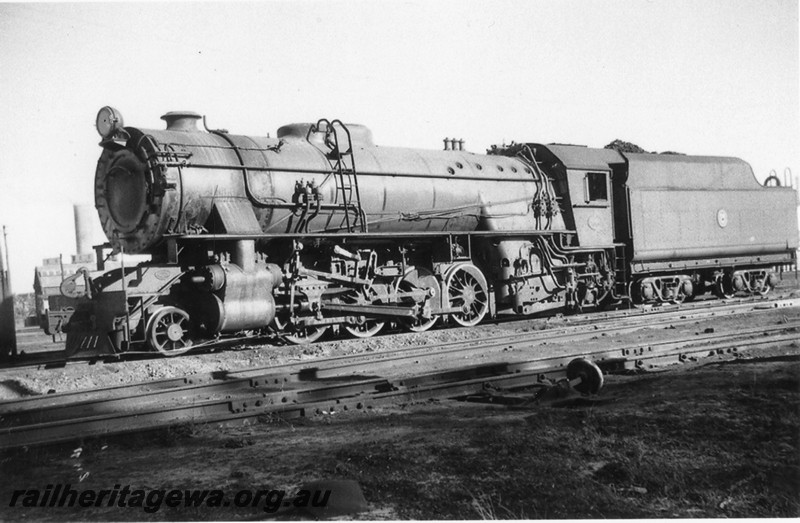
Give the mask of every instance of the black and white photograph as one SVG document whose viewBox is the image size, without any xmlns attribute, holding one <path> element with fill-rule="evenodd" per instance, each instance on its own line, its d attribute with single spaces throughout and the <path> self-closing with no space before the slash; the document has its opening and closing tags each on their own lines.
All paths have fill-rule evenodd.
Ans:
<svg viewBox="0 0 800 523">
<path fill-rule="evenodd" d="M 800 518 L 800 11 L 797 0 L 342 0 L 0 2 L 0 521 L 147 521 L 752 519 Z"/>
</svg>

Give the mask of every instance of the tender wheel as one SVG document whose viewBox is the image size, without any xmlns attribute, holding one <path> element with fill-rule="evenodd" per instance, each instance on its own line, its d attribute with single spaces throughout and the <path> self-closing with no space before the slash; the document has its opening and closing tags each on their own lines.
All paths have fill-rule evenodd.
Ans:
<svg viewBox="0 0 800 523">
<path fill-rule="evenodd" d="M 447 296 L 450 307 L 460 307 L 462 311 L 451 315 L 454 321 L 463 326 L 473 326 L 480 322 L 488 311 L 488 285 L 484 276 L 478 268 L 471 264 L 461 264 L 451 269 L 446 279 Z"/>
<path fill-rule="evenodd" d="M 724 299 L 728 299 L 733 298 L 735 294 L 735 290 L 732 283 L 730 275 L 721 275 L 716 278 L 714 284 L 714 294 L 718 297 Z"/>
<path fill-rule="evenodd" d="M 429 270 L 422 267 L 414 267 L 408 271 L 397 283 L 396 288 L 397 292 L 408 292 L 418 289 L 423 289 L 433 293 L 433 299 L 441 294 L 441 289 L 438 281 L 435 275 Z M 415 332 L 424 332 L 431 328 L 438 320 L 438 316 L 433 316 L 426 318 L 420 315 L 414 318 L 403 318 L 398 321 L 405 329 Z M 400 301 L 409 305 L 414 303 L 413 298 L 405 298 Z"/>
<path fill-rule="evenodd" d="M 763 278 L 760 278 L 755 281 L 755 290 L 754 292 L 760 296 L 767 296 L 775 287 L 777 283 L 778 277 L 772 272 L 765 274 Z"/>
<path fill-rule="evenodd" d="M 635 308 L 642 308 L 643 306 L 641 295 L 639 291 L 639 282 L 630 282 L 627 286 L 627 295 L 629 298 L 628 303 L 630 307 Z"/>
<path fill-rule="evenodd" d="M 689 300 L 689 298 L 692 294 L 693 290 L 690 282 L 688 284 L 685 280 L 678 283 L 677 287 L 672 290 L 672 296 L 670 299 L 671 302 L 675 304 L 680 304 L 684 302 Z"/>
<path fill-rule="evenodd" d="M 369 338 L 381 331 L 386 322 L 376 320 L 368 317 L 363 323 L 356 325 L 349 324 L 344 327 L 352 336 L 360 338 Z M 377 295 L 376 291 L 371 287 L 363 292 L 359 292 L 357 296 L 353 301 L 358 304 L 370 304 L 374 302 Z"/>
<path fill-rule="evenodd" d="M 768 295 L 771 291 L 772 287 L 767 284 L 763 284 L 755 291 L 755 295 L 756 294 L 763 297 Z"/>
<path fill-rule="evenodd" d="M 176 307 L 167 306 L 158 310 L 150 319 L 147 330 L 148 342 L 152 348 L 166 356 L 173 356 L 185 353 L 191 349 L 192 343 L 188 336 L 190 321 L 188 313 Z"/>
</svg>

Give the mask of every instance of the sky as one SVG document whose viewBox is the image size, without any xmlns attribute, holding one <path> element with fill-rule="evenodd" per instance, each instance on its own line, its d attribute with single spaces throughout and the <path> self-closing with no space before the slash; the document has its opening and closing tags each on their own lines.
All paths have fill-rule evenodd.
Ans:
<svg viewBox="0 0 800 523">
<path fill-rule="evenodd" d="M 100 149 L 94 123 L 98 109 L 108 104 L 120 110 L 127 126 L 163 128 L 162 113 L 187 109 L 207 115 L 209 128 L 225 128 L 236 134 L 264 135 L 287 123 L 336 118 L 370 127 L 379 145 L 441 149 L 443 137 L 464 138 L 466 150 L 481 153 L 492 144 L 515 141 L 572 143 L 601 147 L 618 138 L 650 150 L 739 157 L 749 162 L 760 181 L 773 170 L 800 176 L 800 84 L 797 0 L 678 0 L 324 1 L 73 3 L 4 3 L 0 2 L 0 223 L 7 226 L 12 286 L 16 293 L 32 292 L 34 268 L 44 258 L 75 253 L 72 204 L 93 204 L 93 177 Z M 106 240 L 97 222 L 95 243 Z"/>
</svg>

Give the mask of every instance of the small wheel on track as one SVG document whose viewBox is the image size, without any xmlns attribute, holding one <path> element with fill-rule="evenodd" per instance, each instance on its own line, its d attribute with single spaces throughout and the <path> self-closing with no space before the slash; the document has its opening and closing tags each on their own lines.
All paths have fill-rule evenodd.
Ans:
<svg viewBox="0 0 800 523">
<path fill-rule="evenodd" d="M 147 338 L 150 346 L 155 350 L 166 356 L 175 356 L 185 353 L 191 349 L 193 342 L 189 337 L 190 317 L 184 310 L 173 306 L 166 306 L 157 310 L 150 319 L 147 329 Z"/>
<path fill-rule="evenodd" d="M 601 369 L 592 361 L 582 358 L 577 358 L 570 361 L 567 367 L 567 378 L 571 381 L 580 378 L 581 382 L 573 386 L 575 390 L 583 394 L 597 394 L 603 386 L 604 380 Z"/>
<path fill-rule="evenodd" d="M 451 314 L 451 316 L 455 322 L 463 326 L 473 326 L 480 322 L 488 311 L 489 296 L 488 291 L 488 285 L 484 276 L 480 270 L 472 264 L 464 263 L 451 269 L 446 278 L 445 286 L 447 290 L 447 297 L 450 307 L 460 307 L 463 311 Z"/>
</svg>

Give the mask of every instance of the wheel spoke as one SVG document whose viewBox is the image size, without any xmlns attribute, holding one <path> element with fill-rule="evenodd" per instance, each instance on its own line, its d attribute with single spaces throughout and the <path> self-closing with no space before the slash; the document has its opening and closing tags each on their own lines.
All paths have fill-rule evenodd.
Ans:
<svg viewBox="0 0 800 523">
<path fill-rule="evenodd" d="M 184 353 L 192 347 L 192 341 L 188 336 L 189 316 L 185 311 L 171 306 L 166 306 L 156 311 L 150 322 L 147 335 L 150 347 L 167 356 L 172 356 Z"/>
<path fill-rule="evenodd" d="M 480 322 L 488 310 L 488 290 L 486 281 L 478 268 L 470 264 L 464 264 L 454 269 L 447 279 L 447 285 L 450 307 L 463 309 L 459 312 L 450 315 L 458 323 L 464 326 L 472 326 Z"/>
</svg>

